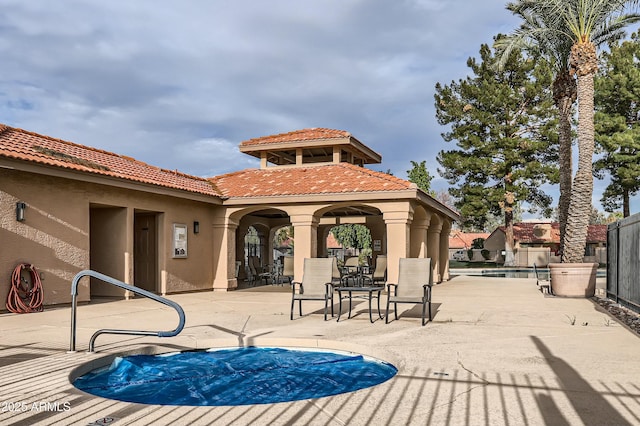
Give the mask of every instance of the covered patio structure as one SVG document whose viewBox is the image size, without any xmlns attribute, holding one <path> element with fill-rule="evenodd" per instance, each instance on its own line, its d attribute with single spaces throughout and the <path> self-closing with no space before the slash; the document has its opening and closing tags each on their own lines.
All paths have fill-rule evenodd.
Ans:
<svg viewBox="0 0 640 426">
<path fill-rule="evenodd" d="M 282 255 L 275 248 L 294 252 L 294 279 L 301 280 L 304 258 L 329 256 L 326 241 L 332 227 L 343 224 L 362 224 L 371 231 L 373 263 L 380 254 L 388 255 L 387 277 L 391 282 L 397 279 L 399 257 L 428 257 L 432 259 L 434 281 L 439 282 L 449 279 L 447 257 L 449 231 L 458 214 L 408 181 L 363 166 L 381 163 L 381 156 L 345 131 L 316 128 L 247 140 L 240 144 L 240 151 L 260 159 L 260 166 L 206 179 L 152 166 L 129 157 L 0 124 L 0 232 L 7 248 L 0 256 L 0 272 L 10 277 L 17 265 L 34 264 L 42 277 L 45 305 L 70 303 L 69 283 L 77 272 L 90 269 L 157 294 L 210 290 L 225 291 L 236 289 L 245 263 L 249 254 L 266 266 Z M 80 288 L 79 302 L 106 297 L 132 297 L 125 290 L 88 279 Z M 288 246 L 274 245 L 274 234 L 285 225 L 291 227 L 294 237 Z M 12 283 L 0 284 L 0 297 L 7 298 Z M 245 241 L 248 234 L 253 244 L 247 251 Z"/>
<path fill-rule="evenodd" d="M 216 291 L 237 288 L 236 261 L 245 262 L 244 238 L 251 226 L 256 230 L 260 240 L 256 254 L 264 265 L 273 263 L 274 234 L 284 226 L 292 226 L 295 237 L 294 262 L 294 280 L 301 280 L 304 258 L 327 256 L 326 239 L 332 227 L 343 224 L 362 224 L 370 230 L 373 243 L 372 259 L 383 253 L 388 257 L 387 277 L 391 281 L 397 280 L 398 259 L 404 257 L 431 257 L 435 282 L 448 281 L 448 238 L 452 223 L 459 218 L 456 212 L 434 199 L 412 183 L 385 173 L 367 169 L 362 165 L 380 163 L 382 157 L 345 131 L 326 129 L 306 129 L 298 131 L 248 140 L 240 144 L 241 151 L 261 159 L 261 167 L 223 175 L 210 179 L 223 195 L 223 208 L 213 222 L 215 245 L 222 247 L 217 262 L 217 271 L 213 287 Z"/>
</svg>

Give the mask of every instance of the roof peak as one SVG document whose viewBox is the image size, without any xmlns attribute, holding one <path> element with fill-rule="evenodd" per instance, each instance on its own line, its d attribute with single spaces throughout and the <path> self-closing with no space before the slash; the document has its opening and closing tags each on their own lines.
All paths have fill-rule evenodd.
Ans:
<svg viewBox="0 0 640 426">
<path fill-rule="evenodd" d="M 311 163 L 330 162 L 336 163 L 345 162 L 359 165 L 380 163 L 382 159 L 381 155 L 362 143 L 348 131 L 325 128 L 308 128 L 289 132 L 255 138 L 243 141 L 239 145 L 239 151 L 261 159 L 261 168 L 266 168 L 270 165 L 276 165 L 299 166 Z"/>
</svg>

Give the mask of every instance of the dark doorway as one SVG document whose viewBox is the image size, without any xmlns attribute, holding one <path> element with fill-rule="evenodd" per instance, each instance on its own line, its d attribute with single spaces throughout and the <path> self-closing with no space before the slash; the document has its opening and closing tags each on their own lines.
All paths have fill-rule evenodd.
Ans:
<svg viewBox="0 0 640 426">
<path fill-rule="evenodd" d="M 157 292 L 157 243 L 156 220 L 156 215 L 152 213 L 136 213 L 134 217 L 134 285 L 145 290 L 153 292 Z"/>
</svg>

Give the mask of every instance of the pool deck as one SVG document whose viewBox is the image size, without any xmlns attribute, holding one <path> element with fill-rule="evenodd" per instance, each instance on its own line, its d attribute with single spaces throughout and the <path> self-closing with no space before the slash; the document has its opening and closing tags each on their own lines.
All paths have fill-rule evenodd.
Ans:
<svg viewBox="0 0 640 426">
<path fill-rule="evenodd" d="M 78 308 L 78 353 L 68 353 L 70 333 L 70 307 L 50 308 L 38 314 L 0 314 L 0 425 L 80 425 L 99 424 L 130 425 L 460 425 L 640 425 L 640 338 L 590 300 L 550 297 L 539 293 L 534 280 L 460 276 L 433 288 L 434 321 L 421 328 L 418 308 L 399 304 L 400 318 L 387 324 L 382 319 L 370 324 L 366 300 L 357 300 L 352 318 L 323 322 L 321 302 L 303 302 L 303 316 L 289 320 L 290 300 L 289 286 L 262 286 L 225 293 L 211 292 L 169 295 L 186 310 L 186 327 L 178 337 L 166 338 L 102 335 L 96 341 L 97 354 L 86 353 L 90 336 L 100 327 L 169 330 L 177 325 L 177 315 L 167 307 L 144 299 L 93 302 Z M 397 376 L 379 386 L 341 395 L 287 403 L 224 407 L 179 407 L 125 403 L 92 396 L 75 389 L 69 382 L 70 372 L 79 365 L 111 355 L 148 348 L 169 351 L 214 347 L 272 345 L 330 348 L 356 351 L 392 362 L 399 370 Z"/>
</svg>

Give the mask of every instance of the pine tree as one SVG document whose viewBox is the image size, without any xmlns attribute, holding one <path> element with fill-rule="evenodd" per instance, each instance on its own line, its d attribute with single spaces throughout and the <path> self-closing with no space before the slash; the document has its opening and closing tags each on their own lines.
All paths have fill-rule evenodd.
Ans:
<svg viewBox="0 0 640 426">
<path fill-rule="evenodd" d="M 607 172 L 612 180 L 605 189 L 601 201 L 606 211 L 611 212 L 622 207 L 624 217 L 630 216 L 630 197 L 640 192 L 640 69 L 637 65 L 640 61 L 640 34 L 634 33 L 629 41 L 611 46 L 610 52 L 603 52 L 601 69 L 595 81 L 595 104 L 596 108 L 595 121 L 596 140 L 600 152 L 605 155 L 594 163 L 594 175 L 602 180 Z"/>
<path fill-rule="evenodd" d="M 440 174 L 455 186 L 450 189 L 466 225 L 482 229 L 490 214 L 503 216 L 507 234 L 506 243 L 507 258 L 505 264 L 512 263 L 514 209 L 519 202 L 526 202 L 530 212 L 541 208 L 546 216 L 550 213 L 551 197 L 543 192 L 542 187 L 546 182 L 556 183 L 558 178 L 557 159 L 557 121 L 550 91 L 546 89 L 550 86 L 553 76 L 548 64 L 525 59 L 520 52 L 512 52 L 500 71 L 496 71 L 496 58 L 487 44 L 480 47 L 480 62 L 472 57 L 466 62 L 474 75 L 445 86 L 436 84 L 436 116 L 439 123 L 449 129 L 441 135 L 448 142 L 455 141 L 459 149 L 439 152 L 438 158 Z"/>
<path fill-rule="evenodd" d="M 433 178 L 428 171 L 426 167 L 426 161 L 418 162 L 411 160 L 412 168 L 407 171 L 408 179 L 410 182 L 414 183 L 422 190 L 426 193 L 432 196 L 436 194 L 431 190 L 431 182 Z"/>
</svg>

